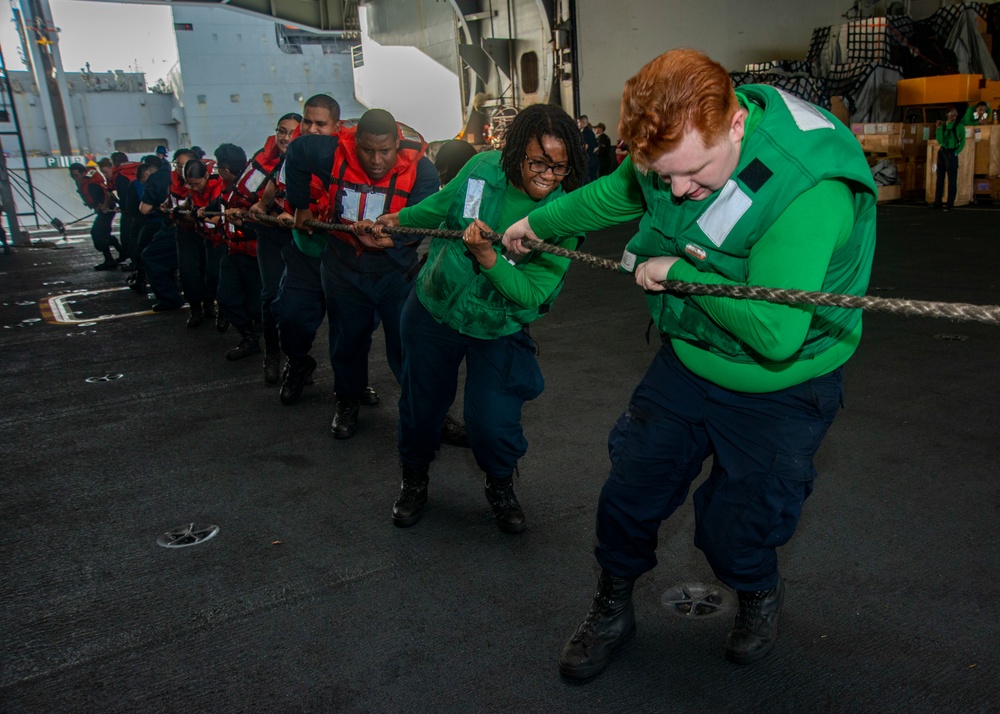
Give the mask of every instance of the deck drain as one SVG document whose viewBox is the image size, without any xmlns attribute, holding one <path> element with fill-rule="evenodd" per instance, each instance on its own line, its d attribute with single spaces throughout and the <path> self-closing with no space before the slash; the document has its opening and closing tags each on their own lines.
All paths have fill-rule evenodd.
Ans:
<svg viewBox="0 0 1000 714">
<path fill-rule="evenodd" d="M 181 548 L 201 544 L 214 537 L 220 530 L 217 525 L 189 523 L 175 528 L 157 537 L 157 544 L 163 547 L 172 548 Z"/>
<path fill-rule="evenodd" d="M 120 373 L 112 374 L 109 373 L 102 376 L 86 378 L 86 382 L 91 384 L 96 383 L 109 382 L 121 379 L 124 375 Z"/>
<path fill-rule="evenodd" d="M 99 323 L 93 321 L 89 322 L 80 323 L 76 326 L 83 328 L 84 327 L 90 327 L 95 326 Z"/>
<path fill-rule="evenodd" d="M 19 301 L 15 303 L 18 306 L 30 306 L 35 305 L 35 302 L 30 300 L 25 300 L 27 301 Z"/>
<path fill-rule="evenodd" d="M 22 320 L 22 323 L 28 324 L 32 324 L 37 323 L 42 321 L 42 318 L 27 318 Z"/>
<path fill-rule="evenodd" d="M 935 335 L 935 339 L 946 341 L 965 341 L 968 339 L 968 335 L 946 333 L 943 333 Z"/>
<path fill-rule="evenodd" d="M 690 619 L 706 619 L 733 612 L 736 608 L 736 598 L 730 591 L 720 585 L 714 586 L 703 583 L 685 583 L 670 588 L 662 596 L 661 603 L 669 611 L 676 615 Z"/>
</svg>

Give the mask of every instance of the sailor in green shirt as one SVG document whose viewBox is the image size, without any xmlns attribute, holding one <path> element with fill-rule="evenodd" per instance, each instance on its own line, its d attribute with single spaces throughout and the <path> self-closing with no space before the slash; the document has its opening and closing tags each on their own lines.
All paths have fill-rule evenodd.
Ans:
<svg viewBox="0 0 1000 714">
<path fill-rule="evenodd" d="M 513 490 L 512 475 L 528 446 L 520 422 L 523 403 L 540 395 L 544 385 L 527 325 L 546 313 L 562 287 L 570 260 L 544 253 L 532 253 L 512 262 L 482 236 L 483 229 L 501 232 L 533 210 L 580 186 L 588 170 L 583 145 L 574 121 L 561 109 L 551 105 L 535 105 L 522 110 L 509 125 L 504 151 L 476 154 L 447 186 L 421 203 L 378 219 L 380 225 L 465 230 L 462 241 L 434 237 L 414 290 L 403 311 L 401 325 L 403 355 L 398 443 L 402 468 L 401 492 L 393 507 L 393 524 L 405 528 L 419 521 L 427 500 L 428 468 L 440 443 L 442 422 L 456 394 L 459 366 L 466 361 L 464 412 L 469 447 L 486 476 L 485 492 L 501 531 L 514 534 L 525 530 L 525 517 Z M 580 242 L 578 232 L 560 232 L 557 243 L 573 250 Z M 376 228 L 372 246 L 391 239 Z"/>
<path fill-rule="evenodd" d="M 946 176 L 948 184 L 948 195 L 947 204 L 943 207 L 946 211 L 954 207 L 957 191 L 959 155 L 962 151 L 966 143 L 965 125 L 958 117 L 958 110 L 952 106 L 947 112 L 946 119 L 943 123 L 939 121 L 936 131 L 936 139 L 940 147 L 938 152 L 936 170 L 936 190 L 933 208 L 941 210 Z"/>
<path fill-rule="evenodd" d="M 663 280 L 814 290 L 862 295 L 866 291 L 874 249 L 876 190 L 861 149 L 845 126 L 827 112 L 773 87 L 748 85 L 734 90 L 725 68 L 698 52 L 674 49 L 649 63 L 625 85 L 619 133 L 632 152 L 615 173 L 539 210 L 506 231 L 503 243 L 515 253 L 523 236 L 546 238 L 556 232 L 591 230 L 641 217 L 638 234 L 628 243 L 621 265 L 646 292 L 648 307 L 663 339 L 661 348 L 609 436 L 611 470 L 598 502 L 596 557 L 602 570 L 590 613 L 563 648 L 559 671 L 570 680 L 589 679 L 606 668 L 612 653 L 636 633 L 631 597 L 635 579 L 655 566 L 658 526 L 685 502 L 689 488 L 709 457 L 713 462 L 708 480 L 695 491 L 696 541 L 719 580 L 738 592 L 739 611 L 725 646 L 726 657 L 739 664 L 757 661 L 773 648 L 784 589 L 775 551 L 792 537 L 816 473 L 812 459 L 842 402 L 842 367 L 856 349 L 861 333 L 861 311 L 803 305 L 789 306 L 729 298 L 685 296 L 664 291 Z"/>
</svg>

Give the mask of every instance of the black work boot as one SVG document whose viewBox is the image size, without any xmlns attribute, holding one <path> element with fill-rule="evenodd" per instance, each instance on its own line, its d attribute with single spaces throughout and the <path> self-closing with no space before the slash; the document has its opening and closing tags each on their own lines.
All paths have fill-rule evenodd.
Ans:
<svg viewBox="0 0 1000 714">
<path fill-rule="evenodd" d="M 762 591 L 737 591 L 739 607 L 733 628 L 728 637 L 725 647 L 726 659 L 739 664 L 748 664 L 762 659 L 774 646 L 777 636 L 777 621 L 783 601 L 784 591 L 783 581 L 779 578 L 777 585 L 773 589 Z"/>
<path fill-rule="evenodd" d="M 277 348 L 273 349 L 266 345 L 263 363 L 263 374 L 264 382 L 269 385 L 273 385 L 279 383 L 280 375 L 281 353 Z"/>
<path fill-rule="evenodd" d="M 401 527 L 408 527 L 413 525 L 420 519 L 428 497 L 427 493 L 429 480 L 427 467 L 419 468 L 414 468 L 403 465 L 400 494 L 393 506 L 392 517 L 394 525 Z"/>
<path fill-rule="evenodd" d="M 634 612 L 631 600 L 635 579 L 619 578 L 603 569 L 599 579 L 598 589 L 587 617 L 563 648 L 559 663 L 560 674 L 567 679 L 583 681 L 595 677 L 607 667 L 613 653 L 629 641 L 635 634 L 636 629 Z"/>
<path fill-rule="evenodd" d="M 316 361 L 308 355 L 300 361 L 294 363 L 290 360 L 286 362 L 284 376 L 280 392 L 280 401 L 286 405 L 294 404 L 300 397 L 304 387 L 309 381 L 316 367 Z"/>
<path fill-rule="evenodd" d="M 204 315 L 200 307 L 192 306 L 191 309 L 191 313 L 186 323 L 187 328 L 192 328 L 200 326 L 203 322 Z"/>
<path fill-rule="evenodd" d="M 207 318 L 212 319 L 217 317 L 215 302 L 212 298 L 207 298 L 203 300 L 203 310 L 204 314 Z"/>
<path fill-rule="evenodd" d="M 241 341 L 236 347 L 232 348 L 226 352 L 226 359 L 230 361 L 235 361 L 260 353 L 259 336 L 252 326 L 238 327 L 238 329 L 242 337 Z"/>
<path fill-rule="evenodd" d="M 276 329 L 273 325 L 265 324 L 261 328 L 264 344 L 265 353 L 263 365 L 263 375 L 265 383 L 269 385 L 277 384 L 281 378 L 280 370 L 281 360 L 281 353 L 279 345 L 279 337 Z"/>
<path fill-rule="evenodd" d="M 131 276 L 126 281 L 129 288 L 135 292 L 143 296 L 147 296 L 148 286 L 145 273 L 139 269 Z"/>
<path fill-rule="evenodd" d="M 469 448 L 468 440 L 466 430 L 464 425 L 447 414 L 446 415 L 442 426 L 441 439 L 442 443 L 462 448 Z"/>
<path fill-rule="evenodd" d="M 118 263 L 114 258 L 109 248 L 103 251 L 104 261 L 100 264 L 94 266 L 94 270 L 98 271 L 117 270 Z"/>
<path fill-rule="evenodd" d="M 367 406 L 374 406 L 379 404 L 380 398 L 377 392 L 374 388 L 367 386 L 362 393 L 360 399 L 360 403 Z"/>
<path fill-rule="evenodd" d="M 337 412 L 331 424 L 331 432 L 336 439 L 348 439 L 352 437 L 357 430 L 359 409 L 360 403 L 358 399 L 350 399 L 344 398 L 338 400 Z"/>
<path fill-rule="evenodd" d="M 498 527 L 505 533 L 519 533 L 525 530 L 525 518 L 513 489 L 513 477 L 495 477 L 487 475 L 485 482 L 485 495 L 494 512 Z"/>
</svg>

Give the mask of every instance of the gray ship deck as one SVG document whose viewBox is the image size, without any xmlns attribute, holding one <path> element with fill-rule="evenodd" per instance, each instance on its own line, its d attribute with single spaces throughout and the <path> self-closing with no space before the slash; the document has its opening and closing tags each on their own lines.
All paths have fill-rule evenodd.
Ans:
<svg viewBox="0 0 1000 714">
<path fill-rule="evenodd" d="M 578 687 L 559 679 L 558 651 L 588 609 L 596 578 L 592 550 L 595 503 L 607 469 L 606 435 L 656 348 L 644 340 L 647 316 L 639 290 L 625 277 L 574 265 L 563 295 L 535 331 L 548 388 L 523 414 L 530 448 L 516 486 L 529 523 L 524 535 L 504 536 L 492 523 L 475 463 L 466 451 L 445 446 L 432 468 L 430 509 L 415 528 L 394 529 L 388 516 L 398 485 L 394 437 L 397 391 L 377 339 L 370 364 L 383 404 L 364 410 L 358 435 L 341 443 L 327 433 L 334 405 L 328 364 L 297 406 L 283 407 L 259 379 L 259 359 L 228 363 L 222 353 L 239 339 L 208 326 L 186 330 L 184 313 L 141 314 L 82 325 L 40 321 L 39 303 L 61 293 L 84 290 L 59 301 L 70 318 L 141 312 L 149 303 L 121 287 L 122 275 L 93 272 L 97 254 L 84 242 L 69 250 L 22 249 L 0 259 L 3 373 L 1 517 L 9 529 L 0 558 L 0 712 L 29 712 L 999 712 L 1000 628 L 997 464 L 1000 327 L 870 313 L 861 348 L 846 371 L 847 401 L 818 456 L 819 478 L 796 537 L 780 554 L 788 589 L 778 645 L 768 659 L 746 668 L 730 664 L 721 655 L 730 617 L 686 621 L 662 606 L 663 592 L 679 582 L 714 581 L 693 545 L 690 501 L 661 529 L 660 565 L 637 586 L 638 639 L 599 679 Z M 1000 246 L 996 210 L 964 209 L 945 214 L 903 206 L 880 208 L 879 244 L 872 283 L 874 295 L 996 305 Z M 158 535 L 187 521 L 217 524 L 221 532 L 203 545 L 173 550 L 157 546 Z M 586 250 L 616 259 L 629 232 L 622 229 L 590 237 Z"/>
</svg>

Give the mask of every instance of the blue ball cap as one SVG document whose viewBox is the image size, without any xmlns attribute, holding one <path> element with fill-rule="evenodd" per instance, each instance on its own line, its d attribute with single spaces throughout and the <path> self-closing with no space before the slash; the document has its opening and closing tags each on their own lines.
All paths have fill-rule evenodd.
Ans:
<svg viewBox="0 0 1000 714">
<path fill-rule="evenodd" d="M 166 155 L 168 152 L 166 147 L 162 145 L 158 145 L 155 150 L 156 155 L 157 154 L 161 154 Z"/>
</svg>

